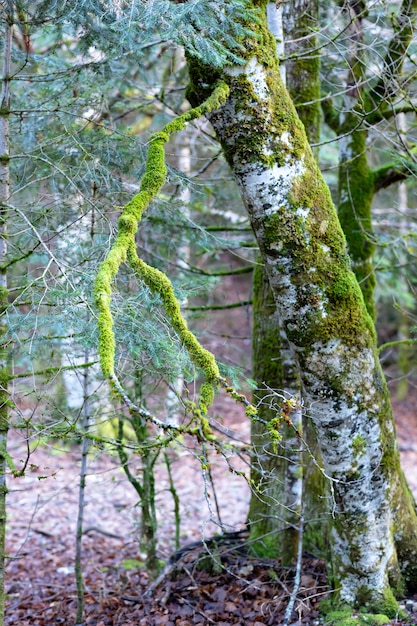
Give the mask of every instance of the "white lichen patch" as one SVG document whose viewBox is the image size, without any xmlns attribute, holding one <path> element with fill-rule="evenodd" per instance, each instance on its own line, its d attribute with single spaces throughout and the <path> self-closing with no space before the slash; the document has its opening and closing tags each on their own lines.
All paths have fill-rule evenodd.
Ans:
<svg viewBox="0 0 417 626">
<path fill-rule="evenodd" d="M 294 182 L 305 172 L 304 159 L 294 160 L 288 158 L 284 165 L 273 164 L 272 167 L 267 167 L 263 164 L 241 164 L 238 167 L 238 181 L 243 193 L 244 192 L 245 201 L 249 206 L 254 217 L 268 217 L 274 214 L 283 207 L 290 208 L 289 196 L 292 190 Z"/>
<path fill-rule="evenodd" d="M 360 393 L 361 401 L 372 402 L 376 392 L 374 381 L 374 373 L 376 365 L 374 351 L 370 349 L 344 345 L 337 337 L 324 344 L 320 341 L 312 345 L 311 357 L 307 361 L 307 367 L 322 376 L 343 377 L 346 387 Z"/>
<path fill-rule="evenodd" d="M 284 131 L 281 135 L 281 142 L 285 147 L 289 148 L 293 148 L 293 144 L 291 140 L 291 136 L 289 132 L 288 131 Z"/>
<path fill-rule="evenodd" d="M 377 596 L 382 596 L 388 586 L 387 573 L 388 565 L 394 552 L 393 543 L 386 540 L 390 533 L 391 518 L 388 507 L 384 506 L 378 511 L 372 511 L 365 520 L 359 520 L 356 526 L 353 522 L 348 531 L 344 534 L 337 532 L 335 528 L 332 529 L 333 538 L 332 545 L 336 562 L 338 562 L 335 573 L 340 585 L 340 596 L 343 601 L 353 604 L 357 599 L 359 589 L 363 592 L 364 588 L 368 588 L 371 594 Z"/>
<path fill-rule="evenodd" d="M 279 242 L 275 242 L 271 243 L 269 247 L 271 251 L 272 250 L 281 251 L 283 248 L 283 242 L 281 241 L 277 241 Z"/>
<path fill-rule="evenodd" d="M 319 229 L 319 235 L 322 236 L 325 234 L 329 225 L 329 221 L 327 220 L 323 220 L 320 222 Z M 326 247 L 328 246 L 324 246 L 322 247 Z"/>
<path fill-rule="evenodd" d="M 265 100 L 269 98 L 270 94 L 266 79 L 266 73 L 265 69 L 258 61 L 257 57 L 253 56 L 243 68 L 237 65 L 224 68 L 224 72 L 230 76 L 237 77 L 244 73 L 245 73 L 249 81 L 256 96 L 261 100 Z"/>
<path fill-rule="evenodd" d="M 308 208 L 298 208 L 295 213 L 296 215 L 300 217 L 304 220 L 306 221 L 309 215 L 310 211 L 310 209 Z"/>
<path fill-rule="evenodd" d="M 261 100 L 267 100 L 270 96 L 270 92 L 267 84 L 266 77 L 266 71 L 264 67 L 259 63 L 257 57 L 253 56 L 246 65 L 244 69 L 248 79 L 256 96 Z"/>
<path fill-rule="evenodd" d="M 388 433 L 394 434 L 394 424 L 392 420 L 387 420 L 385 424 L 385 427 Z"/>
</svg>

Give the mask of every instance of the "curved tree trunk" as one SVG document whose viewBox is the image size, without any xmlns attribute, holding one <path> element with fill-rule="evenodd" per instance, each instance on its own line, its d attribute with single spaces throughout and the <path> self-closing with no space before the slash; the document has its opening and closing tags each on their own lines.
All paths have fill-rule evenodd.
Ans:
<svg viewBox="0 0 417 626">
<path fill-rule="evenodd" d="M 267 273 L 263 264 L 255 269 L 253 285 L 253 378 L 257 381 L 258 390 L 255 395 L 260 421 L 253 422 L 251 439 L 254 456 L 251 471 L 252 484 L 256 487 L 252 493 L 248 518 L 251 529 L 250 538 L 256 553 L 281 557 L 284 565 L 296 563 L 300 516 L 303 508 L 304 526 L 304 548 L 323 551 L 326 541 L 325 521 L 326 517 L 325 482 L 310 457 L 311 452 L 317 457 L 316 437 L 311 421 L 307 419 L 302 427 L 309 451 L 302 456 L 302 449 L 291 428 L 283 427 L 283 439 L 275 453 L 265 440 L 268 432 L 265 425 L 277 416 L 280 403 L 276 395 L 274 410 L 268 401 L 272 389 L 283 391 L 282 397 L 301 397 L 301 391 L 296 362 L 290 350 L 274 304 Z M 283 5 L 278 11 L 274 3 L 268 3 L 268 23 L 277 40 L 295 42 L 277 46 L 278 55 L 290 57 L 294 52 L 302 56 L 287 61 L 281 71 L 282 80 L 287 82 L 289 92 L 311 143 L 318 143 L 320 135 L 320 104 L 319 57 L 315 50 L 317 43 L 315 32 L 318 20 L 318 0 L 297 0 Z M 278 26 L 282 20 L 283 30 Z"/>
<path fill-rule="evenodd" d="M 378 361 L 374 327 L 348 259 L 345 239 L 327 187 L 323 180 L 292 102 L 280 79 L 275 52 L 275 43 L 264 23 L 260 29 L 260 38 L 247 41 L 247 64 L 224 69 L 224 75 L 231 89 L 227 104 L 209 115 L 242 194 L 268 275 L 278 313 L 298 364 L 308 413 L 315 425 L 322 452 L 324 469 L 332 490 L 333 520 L 331 534 L 332 562 L 335 587 L 344 601 L 359 604 L 390 598 L 390 581 L 398 585 L 402 579 L 411 587 L 417 583 L 417 521 L 413 502 L 400 469 L 398 448 L 388 393 Z M 203 98 L 209 88 L 210 70 L 191 60 L 189 65 L 195 100 Z M 254 2 L 256 6 L 264 7 L 264 2 Z M 408 549 L 407 561 L 403 550 Z"/>
</svg>

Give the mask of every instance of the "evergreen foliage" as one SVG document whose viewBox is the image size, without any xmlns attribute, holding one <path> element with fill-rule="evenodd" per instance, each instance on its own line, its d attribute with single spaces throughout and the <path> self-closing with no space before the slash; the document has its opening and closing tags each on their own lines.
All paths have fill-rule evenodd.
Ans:
<svg viewBox="0 0 417 626">
<path fill-rule="evenodd" d="M 260 21 L 257 12 L 249 7 L 247 0 L 193 0 L 185 2 L 166 0 L 134 0 L 130 2 L 123 0 L 79 0 L 59 2 L 55 0 L 42 0 L 28 5 L 26 21 L 30 24 L 37 24 L 52 20 L 57 31 L 65 24 L 70 24 L 75 31 L 81 29 L 79 40 L 81 50 L 87 51 L 91 46 L 98 47 L 107 53 L 125 54 L 131 52 L 138 57 L 143 56 L 143 51 L 157 37 L 164 41 L 184 46 L 187 52 L 216 67 L 220 67 L 227 63 L 241 63 L 244 49 L 243 38 L 255 35 L 245 24 Z"/>
</svg>

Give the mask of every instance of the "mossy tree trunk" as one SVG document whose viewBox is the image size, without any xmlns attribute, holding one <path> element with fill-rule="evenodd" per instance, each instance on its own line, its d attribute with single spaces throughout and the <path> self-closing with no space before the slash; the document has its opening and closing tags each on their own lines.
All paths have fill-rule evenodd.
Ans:
<svg viewBox="0 0 417 626">
<path fill-rule="evenodd" d="M 295 0 L 290 3 L 283 3 L 283 25 L 284 29 L 286 78 L 289 94 L 296 108 L 299 117 L 304 126 L 309 143 L 313 146 L 313 155 L 318 158 L 318 144 L 320 140 L 321 114 L 320 97 L 320 62 L 317 33 L 319 25 L 319 0 Z M 303 455 L 303 490 L 304 532 L 303 545 L 308 550 L 324 552 L 328 543 L 326 481 L 311 458 L 311 454 L 321 463 L 314 424 L 307 414 L 303 417 L 303 436 L 308 446 Z"/>
<path fill-rule="evenodd" d="M 7 275 L 6 270 L 8 209 L 10 191 L 9 168 L 9 123 L 12 34 L 12 10 L 10 6 L 6 13 L 6 24 L 3 39 L 2 72 L 1 100 L 0 105 L 0 269 L 0 395 L 0 626 L 4 625 L 5 587 L 5 544 L 6 522 L 6 501 L 7 487 L 6 483 L 7 463 L 7 437 L 9 425 L 9 403 L 8 384 L 9 380 L 7 327 L 5 317 L 8 305 Z"/>
<path fill-rule="evenodd" d="M 411 588 L 417 584 L 417 521 L 412 497 L 406 487 L 400 467 L 398 448 L 388 393 L 377 358 L 375 331 L 347 255 L 346 242 L 328 189 L 324 182 L 289 94 L 282 85 L 275 54 L 275 43 L 265 23 L 258 27 L 260 37 L 246 41 L 246 64 L 225 68 L 223 76 L 230 86 L 230 94 L 225 105 L 209 115 L 242 194 L 268 275 L 278 313 L 300 371 L 306 403 L 318 434 L 325 472 L 331 485 L 333 513 L 331 543 L 334 584 L 340 598 L 352 604 L 377 603 L 392 598 L 390 585 L 399 586 L 402 580 Z M 192 83 L 189 92 L 197 101 L 204 98 L 217 73 L 190 60 L 189 66 Z M 266 3 L 259 1 L 252 4 L 264 9 Z"/>
<path fill-rule="evenodd" d="M 289 566 L 295 563 L 297 555 L 298 535 L 302 503 L 301 450 L 293 429 L 286 425 L 282 426 L 282 441 L 278 444 L 270 438 L 268 428 L 280 412 L 286 399 L 300 396 L 300 383 L 296 366 L 277 313 L 265 266 L 260 257 L 253 274 L 252 375 L 257 384 L 254 401 L 258 408 L 258 420 L 252 422 L 251 431 L 252 458 L 251 467 L 251 482 L 253 487 L 248 517 L 252 549 L 259 555 L 271 557 L 280 556 L 283 564 Z M 268 24 L 277 42 L 277 55 L 284 55 L 282 10 L 277 9 L 275 3 L 267 3 Z M 281 74 L 285 82 L 285 68 L 281 68 Z M 296 425 L 301 429 L 301 423 Z"/>
<path fill-rule="evenodd" d="M 301 390 L 297 367 L 280 323 L 265 267 L 261 264 L 255 268 L 253 286 L 253 378 L 258 382 L 258 390 L 255 395 L 260 420 L 253 422 L 251 439 L 253 452 L 251 476 L 255 488 L 252 494 L 248 519 L 251 526 L 251 539 L 256 552 L 275 556 L 280 555 L 284 565 L 295 563 L 298 543 L 298 530 L 301 512 L 301 495 L 306 478 L 303 500 L 305 524 L 304 545 L 309 548 L 323 547 L 325 534 L 323 527 L 325 507 L 324 490 L 323 478 L 307 454 L 302 461 L 300 443 L 289 426 L 283 426 L 283 439 L 275 455 L 264 424 L 275 418 L 279 409 L 279 396 L 275 396 L 275 408 L 271 408 L 270 397 L 272 389 L 280 390 L 288 397 L 301 397 Z M 285 34 L 285 41 L 294 42 L 286 44 L 278 53 L 290 57 L 295 53 L 299 56 L 287 61 L 281 75 L 287 82 L 289 92 L 296 106 L 299 116 L 305 127 L 310 143 L 318 143 L 320 135 L 320 100 L 319 57 L 316 51 L 317 39 L 314 35 L 318 21 L 318 0 L 297 0 L 282 5 L 282 18 L 283 32 L 274 33 L 278 40 Z M 310 450 L 316 453 L 315 433 L 311 421 L 307 419 L 302 429 Z M 268 20 L 270 28 L 281 16 L 274 3 L 268 6 Z M 317 520 L 320 520 L 320 533 L 316 532 Z"/>
</svg>

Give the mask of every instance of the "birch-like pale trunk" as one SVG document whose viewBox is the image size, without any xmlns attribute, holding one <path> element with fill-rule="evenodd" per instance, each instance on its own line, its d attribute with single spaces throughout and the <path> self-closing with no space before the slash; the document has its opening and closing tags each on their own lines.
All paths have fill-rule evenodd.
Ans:
<svg viewBox="0 0 417 626">
<path fill-rule="evenodd" d="M 280 414 L 282 402 L 289 398 L 300 398 L 301 390 L 296 364 L 281 326 L 264 264 L 261 259 L 254 271 L 253 288 L 252 376 L 257 383 L 254 401 L 258 408 L 258 420 L 252 422 L 251 431 L 252 460 L 251 465 L 251 481 L 253 486 L 248 517 L 252 550 L 259 555 L 274 557 L 280 556 L 285 567 L 296 563 L 302 505 L 303 477 L 301 442 L 295 435 L 294 430 L 284 424 L 282 428 L 283 439 L 276 448 L 269 437 L 268 424 Z M 268 26 L 275 39 L 278 58 L 284 56 L 283 6 L 277 7 L 275 2 L 269 2 L 267 6 Z M 280 72 L 284 85 L 286 81 L 286 65 L 281 65 Z M 299 419 L 298 428 L 302 429 L 302 423 Z M 289 63 L 290 76 L 293 68 Z"/>
<path fill-rule="evenodd" d="M 10 6 L 4 13 L 5 29 L 3 39 L 2 72 L 2 78 L 0 108 L 0 269 L 0 334 L 0 626 L 4 625 L 5 587 L 5 545 L 6 523 L 6 501 L 7 487 L 6 483 L 7 465 L 7 437 L 9 426 L 9 403 L 8 384 L 9 380 L 7 327 L 5 317 L 8 305 L 8 295 L 6 266 L 8 206 L 10 191 L 9 164 L 10 153 L 9 148 L 10 77 L 11 71 L 12 32 L 12 10 Z"/>
<path fill-rule="evenodd" d="M 333 580 L 340 599 L 353 604 L 378 603 L 393 612 L 382 599 L 392 600 L 390 585 L 398 590 L 402 579 L 412 588 L 417 583 L 417 521 L 413 502 L 400 469 L 398 447 L 388 393 L 376 353 L 376 336 L 372 320 L 367 312 L 361 291 L 351 269 L 344 236 L 328 189 L 322 177 L 293 104 L 280 78 L 275 52 L 275 43 L 264 23 L 260 29 L 260 38 L 248 40 L 246 64 L 224 69 L 223 76 L 230 86 L 230 95 L 225 105 L 209 115 L 239 187 L 252 224 L 267 271 L 276 306 L 299 368 L 306 404 L 315 426 L 322 452 L 324 469 L 330 481 L 333 494 L 333 519 L 331 533 Z M 210 72 L 197 62 L 190 61 L 190 98 L 197 101 L 203 98 L 210 87 Z M 253 4 L 265 9 L 265 2 L 259 1 Z"/>
</svg>

